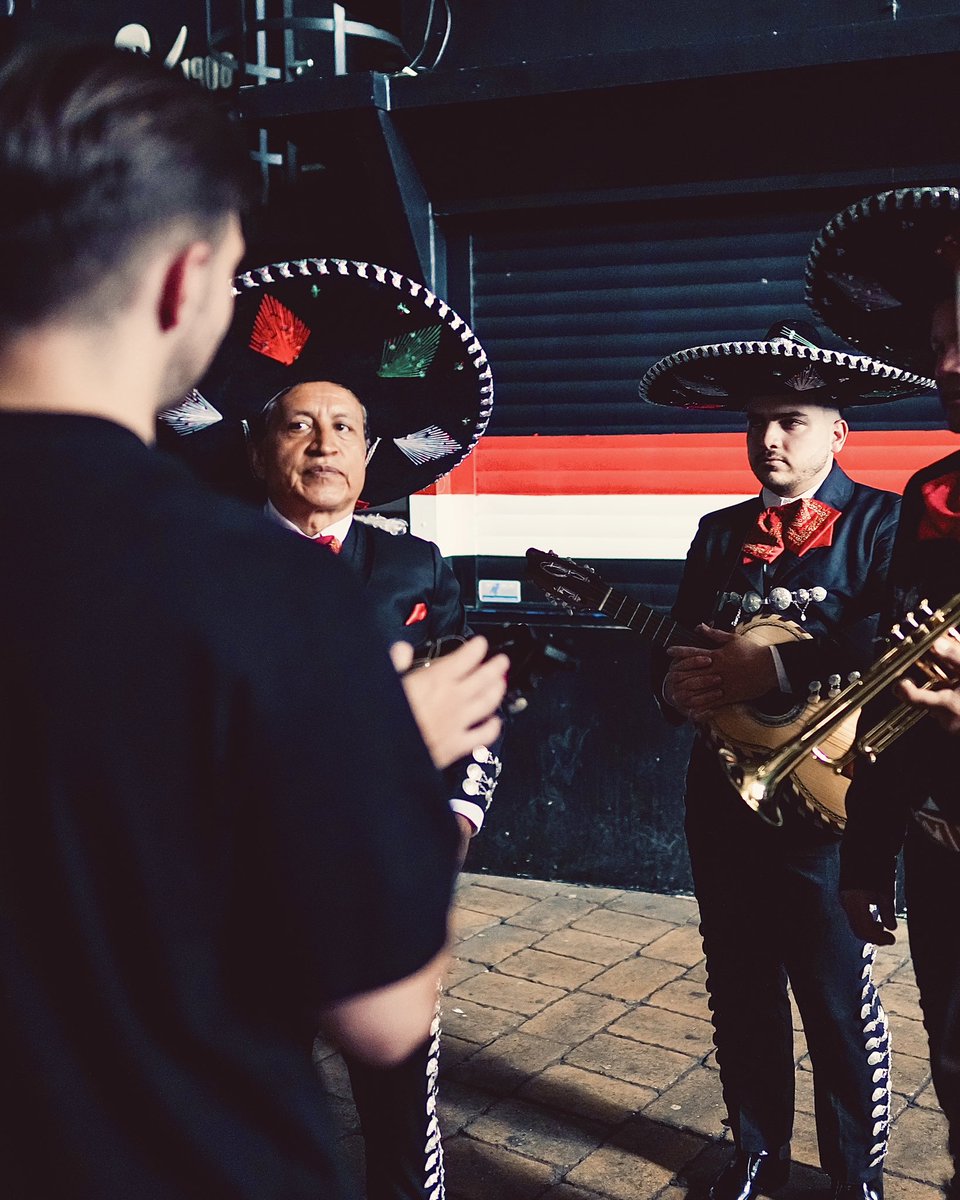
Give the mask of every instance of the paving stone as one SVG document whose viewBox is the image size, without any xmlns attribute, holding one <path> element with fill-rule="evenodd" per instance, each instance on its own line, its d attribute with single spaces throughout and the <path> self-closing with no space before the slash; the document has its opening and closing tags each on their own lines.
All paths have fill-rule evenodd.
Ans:
<svg viewBox="0 0 960 1200">
<path fill-rule="evenodd" d="M 880 984 L 894 977 L 906 967 L 909 957 L 908 945 L 905 927 L 898 931 L 897 940 L 893 945 L 877 947 L 874 960 L 873 973 L 873 978 L 876 983 Z"/>
<path fill-rule="evenodd" d="M 497 1102 L 496 1095 L 457 1081 L 444 1079 L 440 1084 L 438 1104 L 438 1111 L 443 1139 L 451 1137 Z"/>
<path fill-rule="evenodd" d="M 511 1099 L 500 1102 L 468 1126 L 469 1135 L 498 1146 L 504 1147 L 562 1168 L 570 1168 L 602 1143 L 604 1126 L 571 1116 L 558 1117 L 557 1113 L 520 1100 Z"/>
<path fill-rule="evenodd" d="M 599 908 L 572 923 L 572 927 L 634 943 L 645 946 L 676 927 L 670 923 L 643 916 L 621 912 L 605 908 Z"/>
<path fill-rule="evenodd" d="M 499 963 L 499 971 L 546 984 L 572 990 L 596 976 L 603 969 L 602 965 L 552 953 L 535 948 L 521 950 Z M 535 934 L 527 936 L 540 936 Z"/>
<path fill-rule="evenodd" d="M 621 889 L 586 884 L 576 885 L 567 884 L 560 888 L 559 894 L 571 898 L 584 899 L 599 904 L 606 904 L 616 901 L 623 893 Z"/>
<path fill-rule="evenodd" d="M 539 932 L 502 924 L 483 930 L 460 942 L 456 948 L 457 957 L 481 964 L 494 965 L 536 942 L 542 936 Z"/>
<path fill-rule="evenodd" d="M 905 983 L 911 986 L 916 986 L 916 980 L 913 966 L 911 961 L 907 961 L 903 965 L 893 972 L 890 978 L 890 982 Z"/>
<path fill-rule="evenodd" d="M 477 1043 L 453 1036 L 443 1029 L 441 1039 L 441 1046 L 439 1062 L 439 1069 L 441 1077 L 472 1055 L 478 1052 L 480 1048 Z"/>
<path fill-rule="evenodd" d="M 519 1096 L 542 1105 L 572 1113 L 610 1125 L 617 1124 L 643 1109 L 658 1096 L 653 1088 L 640 1086 L 617 1078 L 602 1075 L 567 1064 L 561 1063 L 548 1068 L 522 1086 Z"/>
<path fill-rule="evenodd" d="M 631 1002 L 640 1002 L 684 972 L 679 965 L 642 957 L 634 957 L 619 963 L 582 986 L 582 990 L 596 993 Z"/>
<path fill-rule="evenodd" d="M 914 1057 L 898 1053 L 894 1039 L 891 1057 L 891 1085 L 893 1090 L 912 1098 L 930 1082 L 929 1060 L 925 1057 Z"/>
<path fill-rule="evenodd" d="M 661 1096 L 650 1103 L 642 1112 L 645 1118 L 659 1121 L 711 1137 L 721 1137 L 725 1131 L 724 1119 L 726 1115 L 718 1073 L 705 1067 L 697 1066 L 681 1080 L 664 1091 Z"/>
<path fill-rule="evenodd" d="M 326 1058 L 319 1064 L 318 1073 L 323 1090 L 331 1095 L 345 1099 L 352 1100 L 352 1089 L 346 1065 L 339 1054 L 335 1054 Z"/>
<path fill-rule="evenodd" d="M 530 1200 L 556 1180 L 558 1170 L 552 1166 L 515 1153 L 501 1146 L 495 1146 L 460 1134 L 445 1142 L 444 1154 L 447 1200 Z"/>
<path fill-rule="evenodd" d="M 801 1112 L 795 1112 L 794 1127 L 791 1143 L 791 1150 L 794 1163 L 819 1168 L 820 1163 L 815 1121 L 812 1115 Z"/>
<path fill-rule="evenodd" d="M 635 1138 L 635 1144 L 628 1147 L 611 1144 L 602 1146 L 567 1174 L 566 1181 L 615 1200 L 657 1200 L 678 1174 L 703 1149 L 704 1141 L 690 1134 L 648 1122 L 649 1128 Z"/>
<path fill-rule="evenodd" d="M 511 1093 L 550 1064 L 560 1060 L 567 1048 L 564 1044 L 521 1032 L 513 1032 L 500 1037 L 496 1042 L 478 1051 L 463 1063 L 453 1068 L 448 1074 L 451 1079 L 501 1095 Z"/>
<path fill-rule="evenodd" d="M 937 1109 L 941 1108 L 935 1091 L 932 1082 L 922 1087 L 911 1102 L 921 1107 Z"/>
<path fill-rule="evenodd" d="M 312 1060 L 315 1066 L 319 1065 L 322 1061 L 332 1055 L 337 1053 L 337 1048 L 319 1036 L 314 1039 L 312 1050 Z"/>
<path fill-rule="evenodd" d="M 671 1050 L 647 1045 L 601 1033 L 572 1050 L 564 1059 L 568 1063 L 661 1091 L 672 1084 L 679 1076 L 695 1065 L 697 1059 Z"/>
<path fill-rule="evenodd" d="M 583 916 L 598 905 L 594 902 L 556 894 L 538 902 L 509 918 L 507 923 L 547 933 L 563 928 L 575 919 Z"/>
<path fill-rule="evenodd" d="M 699 910 L 694 897 L 661 895 L 643 892 L 623 892 L 620 896 L 608 903 L 608 907 L 614 910 L 646 916 L 679 925 L 699 921 Z"/>
<path fill-rule="evenodd" d="M 685 976 L 667 984 L 651 994 L 645 1002 L 650 1005 L 710 1021 L 709 997 L 704 984 Z"/>
<path fill-rule="evenodd" d="M 445 990 L 455 985 L 459 982 L 476 974 L 485 968 L 483 964 L 479 964 L 456 957 L 451 959 L 450 964 L 444 977 L 443 983 Z M 468 944 L 465 942 L 460 945 Z"/>
<path fill-rule="evenodd" d="M 477 1003 L 518 1013 L 530 1017 L 565 994 L 561 989 L 493 971 L 489 971 L 466 980 L 450 991 L 450 995 Z"/>
<path fill-rule="evenodd" d="M 639 1005 L 609 1026 L 609 1032 L 615 1035 L 629 1037 L 643 1043 L 664 1047 L 697 1057 L 704 1057 L 713 1047 L 713 1027 L 709 1021 L 644 1005 Z"/>
<path fill-rule="evenodd" d="M 636 944 L 572 928 L 565 928 L 546 935 L 537 945 L 539 949 L 598 964 L 608 966 L 635 954 L 637 950 Z"/>
<path fill-rule="evenodd" d="M 448 994 L 444 1000 L 442 1010 L 442 1022 L 445 1035 L 484 1045 L 516 1027 L 522 1019 L 521 1015 L 473 1003 L 462 998 L 455 998 Z"/>
<path fill-rule="evenodd" d="M 580 1043 L 623 1015 L 628 1010 L 620 1002 L 579 992 L 564 997 L 520 1026 L 523 1031 L 552 1039 L 570 1046 Z"/>
<path fill-rule="evenodd" d="M 466 887 L 475 884 L 480 884 L 520 895 L 525 895 L 540 899 L 556 894 L 563 889 L 564 885 L 559 883 L 530 879 L 496 876 L 483 873 L 465 873 L 460 876 L 462 886 Z"/>
<path fill-rule="evenodd" d="M 499 924 L 499 919 L 494 916 L 466 908 L 454 907 L 451 913 L 450 923 L 453 936 L 456 941 L 465 940 L 483 929 L 487 929 Z"/>
<path fill-rule="evenodd" d="M 929 1054 L 929 1047 L 926 1033 L 921 1020 L 898 1016 L 890 1021 L 891 1042 L 895 1055 L 903 1055 L 926 1060 Z"/>
<path fill-rule="evenodd" d="M 539 1200 L 604 1200 L 599 1193 L 586 1191 L 581 1188 L 577 1188 L 565 1183 L 561 1183 L 554 1188 L 549 1189 Z"/>
<path fill-rule="evenodd" d="M 692 967 L 686 972 L 684 977 L 699 983 L 706 985 L 707 977 L 706 961 L 701 961 Z"/>
<path fill-rule="evenodd" d="M 918 1021 L 922 1020 L 922 1014 L 919 1003 L 918 993 L 915 984 L 895 980 L 883 984 L 881 991 L 882 1004 L 890 1017 L 903 1017 Z"/>
<path fill-rule="evenodd" d="M 942 1114 L 937 1110 L 909 1106 L 896 1122 L 885 1165 L 890 1172 L 910 1178 L 936 1182 L 948 1178 L 952 1171 L 952 1163 L 946 1147 L 947 1137 L 947 1123 Z"/>
<path fill-rule="evenodd" d="M 900 1178 L 886 1171 L 884 1177 L 884 1186 L 885 1200 L 943 1200 L 943 1191 L 938 1187 L 911 1179 Z"/>
<path fill-rule="evenodd" d="M 684 926 L 671 930 L 642 949 L 641 954 L 689 967 L 693 966 L 703 958 L 703 946 L 698 929 L 692 926 Z"/>
<path fill-rule="evenodd" d="M 470 909 L 504 918 L 512 916 L 538 902 L 533 898 L 498 890 L 490 883 L 486 886 L 474 884 L 457 891 L 457 907 Z"/>
</svg>

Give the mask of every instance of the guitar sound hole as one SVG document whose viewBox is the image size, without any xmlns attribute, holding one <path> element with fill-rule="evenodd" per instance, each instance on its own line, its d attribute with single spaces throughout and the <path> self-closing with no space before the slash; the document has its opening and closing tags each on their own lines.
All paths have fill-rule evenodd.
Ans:
<svg viewBox="0 0 960 1200">
<path fill-rule="evenodd" d="M 790 724 L 798 718 L 804 709 L 803 703 L 798 702 L 795 697 L 776 690 L 767 693 L 756 700 L 750 702 L 750 708 L 759 723 L 772 727 Z"/>
</svg>

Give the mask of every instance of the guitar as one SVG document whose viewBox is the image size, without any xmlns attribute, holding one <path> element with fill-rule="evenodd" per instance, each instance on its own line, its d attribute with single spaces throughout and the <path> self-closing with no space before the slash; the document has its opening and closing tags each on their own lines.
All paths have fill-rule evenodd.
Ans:
<svg viewBox="0 0 960 1200">
<path fill-rule="evenodd" d="M 653 608 L 608 585 L 592 568 L 531 547 L 526 554 L 528 579 L 568 611 L 599 612 L 661 648 L 677 645 L 715 648 L 715 644 L 701 634 L 684 629 L 667 614 Z M 731 704 L 715 711 L 705 723 L 711 740 L 720 753 L 731 751 L 752 762 L 766 757 L 768 752 L 792 740 L 809 724 L 813 710 L 822 702 L 818 693 L 798 703 L 780 693 L 756 700 Z M 835 831 L 842 831 L 845 823 L 845 798 L 850 780 L 811 752 L 790 776 L 791 788 L 808 812 Z M 777 615 L 759 616 L 734 628 L 734 633 L 764 646 L 807 639 L 810 635 L 795 623 Z M 820 748 L 832 757 L 842 756 L 853 743 L 860 710 L 854 710 Z"/>
<path fill-rule="evenodd" d="M 526 710 L 529 704 L 527 692 L 538 687 L 541 680 L 554 669 L 571 664 L 568 655 L 554 644 L 550 636 L 539 633 L 526 624 L 510 624 L 501 628 L 486 628 L 481 631 L 487 639 L 489 646 L 488 657 L 498 653 L 505 653 L 510 661 L 507 690 L 502 705 L 503 710 L 512 716 Z M 467 635 L 450 634 L 427 642 L 418 648 L 408 671 L 421 669 L 463 645 L 468 639 Z"/>
</svg>

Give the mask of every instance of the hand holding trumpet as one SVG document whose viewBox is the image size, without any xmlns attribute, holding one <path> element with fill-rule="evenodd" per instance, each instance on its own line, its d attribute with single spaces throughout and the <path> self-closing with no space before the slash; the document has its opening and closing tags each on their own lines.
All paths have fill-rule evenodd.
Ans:
<svg viewBox="0 0 960 1200">
<path fill-rule="evenodd" d="M 949 733 L 955 735 L 960 734 L 960 637 L 953 633 L 942 636 L 931 647 L 931 656 L 948 675 L 950 681 L 938 687 L 922 689 L 907 679 L 901 680 L 897 686 L 903 699 L 910 703 L 926 710 Z"/>
</svg>

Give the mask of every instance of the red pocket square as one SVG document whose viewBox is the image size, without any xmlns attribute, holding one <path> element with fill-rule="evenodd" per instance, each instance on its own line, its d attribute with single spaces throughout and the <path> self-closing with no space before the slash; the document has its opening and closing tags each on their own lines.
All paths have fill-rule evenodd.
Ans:
<svg viewBox="0 0 960 1200">
<path fill-rule="evenodd" d="M 405 626 L 411 626 L 424 620 L 428 614 L 428 609 L 425 603 L 421 602 L 417 602 L 404 623 Z"/>
</svg>

